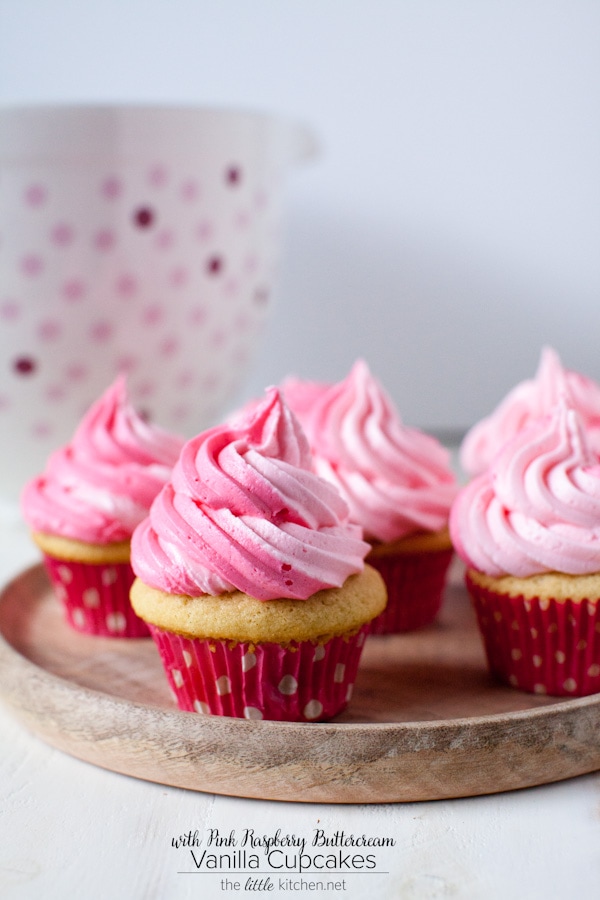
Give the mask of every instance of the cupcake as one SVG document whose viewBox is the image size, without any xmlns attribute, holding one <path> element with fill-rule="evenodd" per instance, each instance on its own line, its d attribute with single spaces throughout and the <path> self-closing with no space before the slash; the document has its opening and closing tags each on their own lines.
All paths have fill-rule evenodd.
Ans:
<svg viewBox="0 0 600 900">
<path fill-rule="evenodd" d="M 313 473 L 308 444 L 298 422 L 274 387 L 242 417 L 208 430 L 187 442 L 168 482 L 152 504 L 148 518 L 137 527 L 132 538 L 132 565 L 137 576 L 130 594 L 135 611 L 148 623 L 177 703 L 180 709 L 218 715 L 286 721 L 314 721 L 333 718 L 349 701 L 368 625 L 386 606 L 385 586 L 377 572 L 363 563 L 368 549 L 360 528 L 349 521 L 347 506 L 336 490 Z"/>
<path fill-rule="evenodd" d="M 450 526 L 454 547 L 466 565 L 466 582 L 473 601 L 491 672 L 503 681 L 524 691 L 561 696 L 581 696 L 600 691 L 600 457 L 591 447 L 581 415 L 563 400 L 545 417 L 533 422 L 502 449 L 488 470 L 461 490 L 451 510 Z"/>
<path fill-rule="evenodd" d="M 64 607 L 68 623 L 76 630 L 87 634 L 126 637 L 148 636 L 148 628 L 132 611 L 128 593 L 134 576 L 130 564 L 130 541 L 134 528 L 147 514 L 152 501 L 169 476 L 184 440 L 147 423 L 137 414 L 128 401 L 124 377 L 119 377 L 86 413 L 69 443 L 51 455 L 44 472 L 26 485 L 22 494 L 22 513 L 42 554 L 51 581 Z"/>
<path fill-rule="evenodd" d="M 286 398 L 305 428 L 315 461 L 315 469 L 320 476 L 336 486 L 350 508 L 351 519 L 362 527 L 371 548 L 366 561 L 382 573 L 388 592 L 388 602 L 385 612 L 372 624 L 371 633 L 395 633 L 409 631 L 431 623 L 437 615 L 442 602 L 447 570 L 452 557 L 452 548 L 448 530 L 449 510 L 458 488 L 450 463 L 449 453 L 436 439 L 415 428 L 404 425 L 391 399 L 363 361 L 358 359 L 345 380 L 333 385 L 289 379 L 282 386 Z"/>
<path fill-rule="evenodd" d="M 556 405 L 563 394 L 568 391 L 571 403 L 579 412 L 586 424 L 592 446 L 600 452 L 600 385 L 584 375 L 564 368 L 557 353 L 551 347 L 544 347 L 535 377 L 517 384 L 492 413 L 473 426 L 466 434 L 461 444 L 459 455 L 461 467 L 466 474 L 472 477 L 482 473 L 490 464 L 502 446 L 531 421 L 544 416 Z"/>
</svg>

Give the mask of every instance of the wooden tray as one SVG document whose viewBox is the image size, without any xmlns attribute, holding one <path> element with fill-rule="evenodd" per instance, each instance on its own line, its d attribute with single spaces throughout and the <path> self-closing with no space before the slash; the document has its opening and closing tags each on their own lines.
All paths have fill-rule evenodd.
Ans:
<svg viewBox="0 0 600 900">
<path fill-rule="evenodd" d="M 68 628 L 41 566 L 34 566 L 9 584 L 0 596 L 0 696 L 27 728 L 51 745 L 98 766 L 154 782 L 206 792 L 261 799 L 334 803 L 373 803 L 424 800 L 481 795 L 557 781 L 600 769 L 600 695 L 565 701 L 525 694 L 498 684 L 488 676 L 476 624 L 456 566 L 439 623 L 410 635 L 369 637 L 350 708 L 332 724 L 305 724 L 247 721 L 181 712 L 174 706 L 152 640 L 121 640 L 80 636 Z"/>
</svg>

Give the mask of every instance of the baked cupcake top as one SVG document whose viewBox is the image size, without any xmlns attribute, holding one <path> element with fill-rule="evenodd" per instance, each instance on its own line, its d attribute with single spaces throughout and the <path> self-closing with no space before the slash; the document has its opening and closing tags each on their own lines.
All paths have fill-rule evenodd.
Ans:
<svg viewBox="0 0 600 900">
<path fill-rule="evenodd" d="M 263 399 L 234 420 L 210 429 L 186 442 L 170 480 L 153 502 L 148 518 L 134 531 L 131 555 L 133 570 L 144 584 L 170 594 L 191 596 L 214 595 L 239 590 L 258 600 L 285 598 L 305 600 L 321 589 L 341 586 L 350 575 L 362 571 L 368 546 L 362 539 L 362 530 L 350 522 L 348 507 L 336 490 L 314 473 L 306 436 L 276 388 L 270 388 Z"/>
<path fill-rule="evenodd" d="M 491 577 L 514 576 L 522 578 L 549 572 L 582 575 L 600 572 L 600 458 L 590 446 L 581 415 L 563 399 L 548 416 L 533 422 L 506 445 L 485 473 L 477 477 L 461 490 L 452 507 L 450 521 L 450 532 L 456 551 L 468 566 Z"/>
<path fill-rule="evenodd" d="M 486 469 L 502 446 L 531 421 L 548 414 L 567 390 L 571 405 L 577 410 L 586 422 L 592 446 L 600 452 L 600 385 L 583 375 L 564 368 L 556 351 L 549 347 L 544 347 L 535 377 L 517 384 L 506 396 L 493 412 L 469 429 L 462 442 L 460 450 L 460 463 L 463 470 L 470 476 L 478 475 Z"/>
<path fill-rule="evenodd" d="M 290 378 L 282 387 L 288 401 L 305 428 L 315 460 L 316 472 L 336 486 L 350 507 L 351 518 L 363 527 L 366 539 L 384 542 L 395 541 L 417 531 L 438 532 L 447 525 L 450 507 L 458 488 L 450 463 L 450 454 L 436 439 L 415 428 L 404 425 L 391 399 L 364 361 L 359 359 L 344 380 L 330 386 Z"/>
<path fill-rule="evenodd" d="M 49 457 L 45 470 L 26 485 L 22 494 L 21 505 L 24 518 L 34 532 L 60 536 L 91 544 L 104 544 L 128 540 L 136 526 L 147 514 L 153 499 L 167 480 L 184 440 L 146 422 L 136 412 L 128 400 L 125 377 L 120 376 L 90 408 L 81 421 L 70 442 Z"/>
</svg>

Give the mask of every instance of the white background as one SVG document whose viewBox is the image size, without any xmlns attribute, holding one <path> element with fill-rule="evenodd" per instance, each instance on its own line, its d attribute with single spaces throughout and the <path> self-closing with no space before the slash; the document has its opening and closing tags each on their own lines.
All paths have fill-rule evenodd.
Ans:
<svg viewBox="0 0 600 900">
<path fill-rule="evenodd" d="M 435 430 L 461 429 L 490 410 L 516 381 L 534 374 L 542 344 L 553 344 L 566 364 L 600 380 L 600 172 L 600 3 L 587 0 L 189 0 L 0 0 L 0 102 L 128 101 L 226 104 L 288 114 L 312 124 L 322 146 L 320 160 L 293 175 L 290 183 L 285 247 L 278 302 L 246 391 L 257 392 L 292 371 L 305 377 L 330 380 L 344 377 L 357 355 L 364 357 L 392 394 L 406 422 Z"/>
</svg>

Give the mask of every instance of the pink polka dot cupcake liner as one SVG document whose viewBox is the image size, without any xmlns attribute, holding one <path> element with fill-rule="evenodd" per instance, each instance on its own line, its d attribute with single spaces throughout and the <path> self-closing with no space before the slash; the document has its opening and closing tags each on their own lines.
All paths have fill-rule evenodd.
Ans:
<svg viewBox="0 0 600 900">
<path fill-rule="evenodd" d="M 367 631 L 368 624 L 351 636 L 334 637 L 324 644 L 305 642 L 285 647 L 273 643 L 253 644 L 184 637 L 158 628 L 150 623 L 150 632 L 158 648 L 164 669 L 179 709 L 203 714 L 260 720 L 300 722 L 314 722 L 332 719 L 345 708 L 350 699 Z"/>
<path fill-rule="evenodd" d="M 148 626 L 133 611 L 129 598 L 129 591 L 134 578 L 130 563 L 95 564 L 67 561 L 44 555 L 43 560 L 55 592 L 63 607 L 67 622 L 76 631 L 91 635 L 125 638 L 149 637 Z"/>
<path fill-rule="evenodd" d="M 447 573 L 453 554 L 452 548 L 432 552 L 409 554 L 370 554 L 367 559 L 368 563 L 379 571 L 385 582 L 388 593 L 388 602 L 386 608 L 371 624 L 370 634 L 384 634 L 408 632 L 425 626 L 433 622 L 441 609 Z"/>
<path fill-rule="evenodd" d="M 466 583 L 473 602 L 484 645 L 490 671 L 503 682 L 526 692 L 556 696 L 585 696 L 600 692 L 600 599 L 578 601 L 515 597 L 496 593 L 473 582 L 467 574 Z"/>
</svg>

